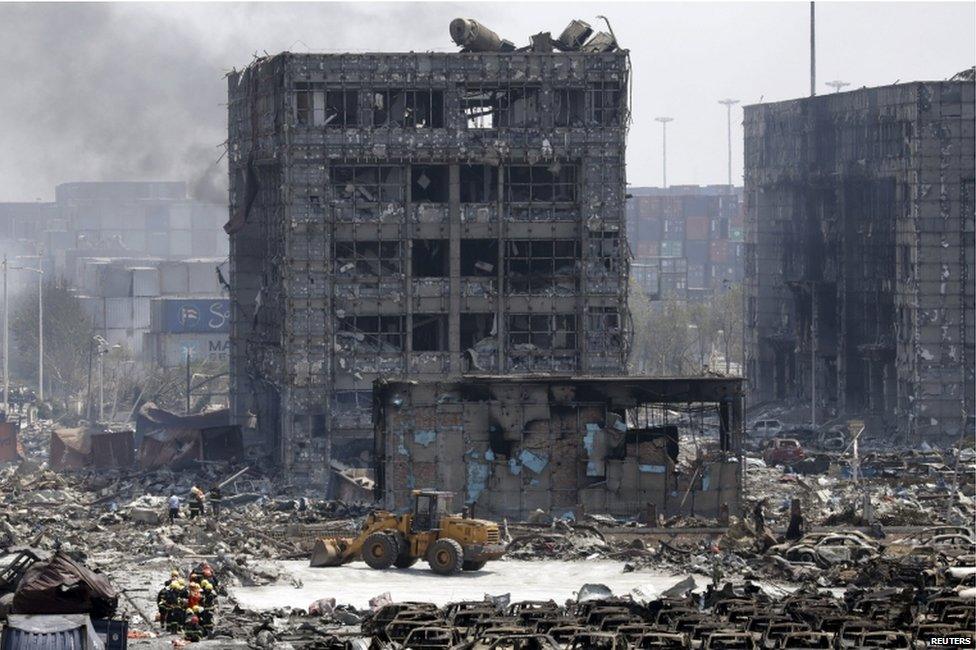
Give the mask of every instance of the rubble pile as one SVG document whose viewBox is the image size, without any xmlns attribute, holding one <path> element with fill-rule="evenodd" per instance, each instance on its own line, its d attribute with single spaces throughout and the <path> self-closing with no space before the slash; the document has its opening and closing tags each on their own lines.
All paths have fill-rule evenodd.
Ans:
<svg viewBox="0 0 976 650">
<path fill-rule="evenodd" d="M 508 546 L 506 556 L 513 559 L 532 559 L 542 557 L 550 559 L 573 560 L 607 556 L 612 553 L 612 548 L 604 536 L 596 527 L 582 525 L 574 526 L 564 520 L 558 520 L 551 529 L 529 532 L 513 537 Z"/>
<path fill-rule="evenodd" d="M 182 570 L 204 558 L 222 575 L 221 588 L 265 585 L 292 578 L 284 574 L 277 560 L 308 557 L 307 541 L 294 530 L 309 530 L 306 536 L 353 529 L 367 508 L 316 498 L 250 471 L 230 485 L 218 518 L 208 508 L 206 516 L 190 520 L 186 505 L 195 484 L 207 488 L 246 469 L 224 464 L 204 464 L 196 471 L 175 472 L 165 469 L 149 472 L 110 470 L 60 473 L 49 470 L 36 454 L 43 454 L 42 440 L 50 440 L 50 429 L 38 428 L 22 438 L 29 459 L 0 466 L 0 490 L 5 504 L 0 513 L 0 572 L 22 551 L 35 559 L 45 560 L 59 553 L 105 575 L 120 593 L 119 613 L 130 618 L 132 628 L 150 632 L 159 630 L 154 618 L 156 590 L 146 585 L 158 585 L 175 569 Z M 175 495 L 181 501 L 180 516 L 170 522 L 167 502 Z M 16 580 L 7 585 L 0 584 L 0 597 L 16 588 Z"/>
<path fill-rule="evenodd" d="M 687 530 L 675 529 L 644 533 L 634 525 L 629 535 L 619 531 L 629 529 L 621 521 L 615 528 L 593 522 L 576 524 L 563 520 L 555 520 L 548 526 L 519 524 L 509 527 L 515 531 L 506 556 L 513 559 L 612 560 L 622 562 L 624 572 L 647 570 L 706 575 L 718 580 L 730 578 L 775 581 L 826 588 L 874 585 L 929 587 L 945 584 L 948 572 L 976 567 L 976 546 L 971 528 L 947 525 L 918 529 L 899 535 L 888 533 L 880 526 L 861 530 L 853 526 L 839 526 L 831 530 L 809 531 L 798 539 L 790 540 L 777 536 L 768 528 L 758 530 L 752 521 L 733 517 L 725 529 Z"/>
<path fill-rule="evenodd" d="M 269 534 L 275 527 L 302 522 L 335 521 L 335 513 L 354 514 L 347 508 L 341 510 L 329 502 L 304 499 L 273 498 L 266 494 L 235 494 L 235 507 L 225 508 L 219 521 L 209 518 L 193 522 L 181 518 L 170 524 L 166 519 L 167 495 L 187 495 L 194 484 L 208 485 L 221 477 L 215 470 L 204 470 L 194 476 L 163 471 L 146 476 L 121 472 L 75 475 L 62 475 L 25 463 L 0 469 L 0 490 L 9 495 L 6 511 L 0 517 L 8 545 L 26 545 L 50 551 L 57 545 L 75 554 L 86 555 L 119 552 L 127 557 L 200 554 L 242 554 L 266 558 L 296 555 L 304 550 Z"/>
</svg>

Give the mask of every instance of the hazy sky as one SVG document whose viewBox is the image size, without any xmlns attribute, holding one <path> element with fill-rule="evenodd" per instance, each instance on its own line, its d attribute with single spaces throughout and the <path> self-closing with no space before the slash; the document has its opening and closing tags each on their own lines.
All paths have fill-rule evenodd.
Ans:
<svg viewBox="0 0 976 650">
<path fill-rule="evenodd" d="M 453 17 L 473 17 L 520 46 L 539 30 L 557 33 L 574 17 L 602 29 L 599 13 L 608 17 L 621 45 L 631 51 L 634 73 L 634 119 L 628 147 L 628 181 L 633 185 L 661 185 L 661 126 L 652 120 L 660 114 L 675 117 L 668 130 L 670 185 L 726 182 L 726 115 L 717 100 L 728 96 L 749 104 L 805 96 L 809 89 L 808 2 L 488 3 L 364 3 L 16 4 L 0 3 L 0 40 L 4 45 L 0 100 L 0 201 L 51 199 L 55 183 L 78 180 L 187 179 L 201 197 L 222 201 L 226 168 L 214 165 L 226 139 L 225 72 L 245 66 L 255 54 L 290 51 L 455 51 L 447 27 Z M 817 7 L 818 92 L 828 92 L 823 82 L 840 78 L 855 87 L 890 84 L 896 81 L 944 79 L 974 64 L 976 4 L 969 2 L 818 2 Z M 733 111 L 733 176 L 741 183 L 741 107 Z"/>
</svg>

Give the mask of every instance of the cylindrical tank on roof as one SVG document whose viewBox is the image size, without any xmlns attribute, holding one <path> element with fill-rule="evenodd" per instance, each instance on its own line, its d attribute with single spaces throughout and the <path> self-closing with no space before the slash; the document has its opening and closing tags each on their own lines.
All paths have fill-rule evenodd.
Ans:
<svg viewBox="0 0 976 650">
<path fill-rule="evenodd" d="M 472 19 L 456 18 L 450 24 L 450 32 L 452 40 L 459 46 L 463 47 L 472 52 L 492 52 L 499 51 L 502 46 L 502 40 L 496 33 Z"/>
<path fill-rule="evenodd" d="M 563 51 L 578 51 L 594 31 L 586 22 L 579 20 L 572 20 L 557 39 L 557 47 Z"/>
</svg>

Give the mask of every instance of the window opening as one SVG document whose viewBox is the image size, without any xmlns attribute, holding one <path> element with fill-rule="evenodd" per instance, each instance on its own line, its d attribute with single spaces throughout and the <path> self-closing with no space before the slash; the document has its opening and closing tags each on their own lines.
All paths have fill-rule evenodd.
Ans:
<svg viewBox="0 0 976 650">
<path fill-rule="evenodd" d="M 557 286 L 563 286 L 569 291 L 577 290 L 577 264 L 579 256 L 579 248 L 577 240 L 508 240 L 506 244 L 506 290 L 513 293 L 543 293 Z"/>
<path fill-rule="evenodd" d="M 449 240 L 443 239 L 414 239 L 412 243 L 412 261 L 411 268 L 413 277 L 417 278 L 430 277 L 447 277 L 449 273 Z"/>
<path fill-rule="evenodd" d="M 477 277 L 492 276 L 497 273 L 498 243 L 497 239 L 462 239 L 460 243 L 460 273 L 462 277 Z"/>
<path fill-rule="evenodd" d="M 512 314 L 507 317 L 509 346 L 524 350 L 536 349 L 541 350 L 564 351 L 576 349 L 576 317 L 572 314 L 552 314 L 548 315 Z"/>
<path fill-rule="evenodd" d="M 415 165 L 411 171 L 411 198 L 413 202 L 447 203 L 449 194 L 449 169 L 447 165 Z"/>
<path fill-rule="evenodd" d="M 412 332 L 412 348 L 414 352 L 443 351 L 448 351 L 448 316 L 444 314 L 414 314 Z"/>
<path fill-rule="evenodd" d="M 372 91 L 373 127 L 430 128 L 443 128 L 443 90 L 421 90 L 383 89 Z"/>
</svg>

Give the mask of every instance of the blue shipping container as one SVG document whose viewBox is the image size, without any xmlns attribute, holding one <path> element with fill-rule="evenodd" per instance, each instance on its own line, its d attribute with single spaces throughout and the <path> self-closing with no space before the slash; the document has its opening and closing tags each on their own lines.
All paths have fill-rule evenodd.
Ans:
<svg viewBox="0 0 976 650">
<path fill-rule="evenodd" d="M 166 299 L 162 306 L 164 331 L 170 333 L 228 333 L 230 313 L 229 299 Z"/>
</svg>

